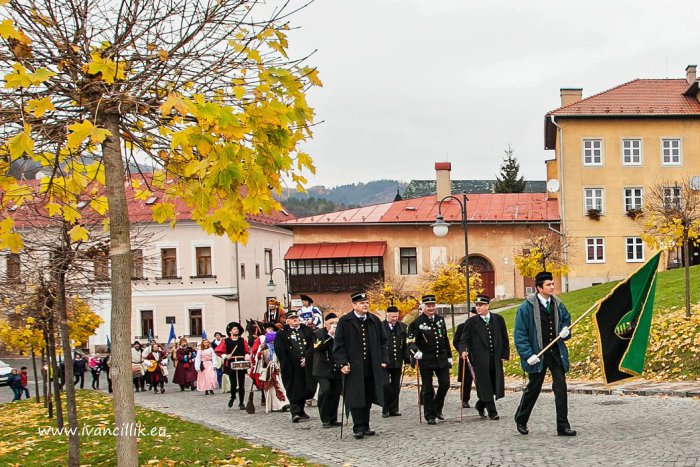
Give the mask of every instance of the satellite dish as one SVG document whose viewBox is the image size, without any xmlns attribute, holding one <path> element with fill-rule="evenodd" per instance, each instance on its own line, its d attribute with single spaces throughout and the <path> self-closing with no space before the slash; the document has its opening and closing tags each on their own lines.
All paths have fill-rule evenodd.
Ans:
<svg viewBox="0 0 700 467">
<path fill-rule="evenodd" d="M 551 179 L 547 181 L 546 186 L 548 192 L 553 193 L 559 191 L 560 185 L 559 181 L 556 179 Z"/>
</svg>

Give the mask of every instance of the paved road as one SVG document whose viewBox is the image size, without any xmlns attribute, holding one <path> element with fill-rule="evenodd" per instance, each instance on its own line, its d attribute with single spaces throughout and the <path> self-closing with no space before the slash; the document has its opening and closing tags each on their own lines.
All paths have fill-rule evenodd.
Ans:
<svg viewBox="0 0 700 467">
<path fill-rule="evenodd" d="M 163 395 L 138 394 L 137 402 L 141 405 L 213 427 L 218 430 L 263 444 L 328 465 L 376 466 L 383 463 L 387 465 L 464 465 L 474 466 L 515 465 L 532 466 L 581 465 L 690 466 L 700 465 L 700 446 L 695 428 L 700 417 L 700 399 L 570 394 L 570 420 L 580 436 L 569 438 L 556 436 L 553 395 L 542 393 L 529 424 L 531 435 L 524 436 L 517 434 L 512 417 L 519 401 L 519 393 L 508 393 L 498 404 L 502 419 L 498 421 L 481 420 L 473 409 L 465 409 L 465 418 L 460 424 L 456 390 L 450 390 L 446 412 L 447 420 L 435 426 L 418 425 L 415 388 L 405 388 L 402 397 L 402 417 L 382 419 L 375 407 L 372 413 L 372 428 L 377 430 L 377 436 L 357 441 L 346 435 L 340 442 L 338 429 L 322 429 L 315 408 L 311 410 L 312 420 L 296 424 L 290 423 L 288 414 L 272 413 L 267 415 L 259 407 L 256 414 L 249 415 L 235 407 L 231 409 L 226 408 L 227 395 L 205 396 L 198 393 L 168 391 Z"/>
</svg>

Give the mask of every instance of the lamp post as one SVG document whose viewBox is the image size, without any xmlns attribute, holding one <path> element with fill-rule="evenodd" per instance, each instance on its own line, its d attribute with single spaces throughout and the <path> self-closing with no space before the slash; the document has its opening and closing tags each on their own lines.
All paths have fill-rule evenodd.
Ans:
<svg viewBox="0 0 700 467">
<path fill-rule="evenodd" d="M 467 295 L 467 314 L 469 313 L 470 301 L 469 262 L 468 234 L 467 227 L 467 206 L 468 198 L 464 192 L 462 195 L 462 200 L 452 195 L 449 195 L 440 200 L 438 206 L 438 214 L 436 218 L 436 222 L 432 224 L 434 236 L 443 237 L 447 235 L 449 228 L 449 224 L 445 222 L 441 210 L 443 202 L 447 200 L 455 200 L 460 205 L 462 218 L 461 220 L 464 233 L 465 255 L 466 297 Z"/>
<path fill-rule="evenodd" d="M 270 270 L 270 282 L 265 286 L 269 292 L 274 292 L 276 288 L 276 285 L 273 280 L 273 275 L 274 271 L 278 270 L 283 272 L 285 279 L 285 296 L 287 304 L 287 312 L 291 311 L 291 301 L 289 293 L 289 281 L 288 274 L 286 268 L 277 267 Z"/>
</svg>

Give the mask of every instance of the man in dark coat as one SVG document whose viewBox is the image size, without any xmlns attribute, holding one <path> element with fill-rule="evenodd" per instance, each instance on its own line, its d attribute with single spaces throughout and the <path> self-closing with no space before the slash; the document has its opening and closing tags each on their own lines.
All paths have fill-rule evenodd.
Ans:
<svg viewBox="0 0 700 467">
<path fill-rule="evenodd" d="M 383 331 L 381 321 L 374 315 L 369 312 L 369 304 L 367 294 L 363 292 L 356 292 L 351 295 L 353 310 L 339 318 L 335 336 L 334 357 L 344 376 L 345 403 L 351 412 L 353 420 L 353 431 L 355 439 L 374 435 L 375 431 L 370 429 L 370 411 L 372 404 L 384 406 L 384 386 L 386 382 L 386 368 L 388 360 L 386 344 L 386 336 Z"/>
<path fill-rule="evenodd" d="M 461 394 L 462 407 L 469 408 L 470 406 L 469 402 L 471 393 L 471 389 L 473 381 L 472 373 L 469 369 L 469 364 L 465 358 L 460 358 L 458 365 L 458 381 L 460 381 L 461 386 L 460 390 Z M 452 344 L 455 349 L 459 349 L 461 340 L 466 322 L 465 321 L 457 326 L 454 333 Z M 469 312 L 467 319 L 473 316 L 476 316 L 476 308 L 472 307 Z M 462 374 L 466 371 L 464 375 Z"/>
<path fill-rule="evenodd" d="M 421 396 L 424 406 L 424 415 L 428 424 L 435 425 L 436 419 L 445 420 L 442 412 L 446 395 L 450 385 L 450 368 L 452 364 L 451 347 L 444 319 L 436 314 L 436 300 L 434 295 L 424 295 L 422 299 L 423 311 L 408 327 L 407 342 L 409 351 L 418 362 L 421 378 Z M 433 375 L 438 379 L 438 389 L 436 393 L 433 385 Z"/>
<path fill-rule="evenodd" d="M 311 361 L 310 354 L 313 348 L 314 337 L 312 331 L 307 327 L 301 324 L 295 310 L 286 314 L 286 324 L 283 329 L 277 332 L 274 341 L 275 351 L 280 363 L 282 381 L 289 399 L 292 422 L 297 423 L 302 419 L 310 419 L 304 410 L 306 400 L 313 397 L 316 385 L 310 370 Z"/>
<path fill-rule="evenodd" d="M 337 420 L 339 402 L 342 389 L 342 383 L 339 368 L 333 357 L 334 338 L 338 319 L 334 313 L 328 313 L 325 318 L 324 328 L 314 331 L 314 356 L 312 365 L 313 369 L 312 373 L 319 385 L 318 400 L 318 409 L 323 428 L 328 428 L 341 425 Z"/>
<path fill-rule="evenodd" d="M 488 413 L 488 417 L 492 420 L 500 419 L 495 404 L 496 400 L 504 397 L 504 383 L 503 360 L 508 360 L 510 352 L 507 328 L 504 319 L 500 316 L 489 312 L 490 298 L 483 294 L 478 294 L 475 301 L 477 314 L 466 321 L 464 330 L 458 348 L 463 359 L 468 357 L 473 367 L 478 399 L 475 407 L 481 417 L 485 418 L 484 408 Z"/>
<path fill-rule="evenodd" d="M 392 305 L 386 309 L 386 318 L 382 323 L 387 339 L 388 364 L 386 369 L 389 381 L 385 386 L 384 396 L 385 402 L 382 416 L 385 418 L 392 416 L 400 416 L 399 407 L 399 401 L 401 378 L 403 371 L 404 365 L 409 363 L 408 351 L 406 342 L 407 326 L 403 322 L 399 321 L 399 312 L 398 308 Z"/>
</svg>

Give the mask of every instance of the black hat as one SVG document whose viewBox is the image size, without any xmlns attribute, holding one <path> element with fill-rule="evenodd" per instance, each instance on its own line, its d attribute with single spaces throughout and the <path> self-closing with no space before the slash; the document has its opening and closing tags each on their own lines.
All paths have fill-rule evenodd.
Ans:
<svg viewBox="0 0 700 467">
<path fill-rule="evenodd" d="M 427 294 L 429 295 L 423 295 L 421 301 L 421 303 L 425 304 L 428 303 L 436 303 L 436 300 L 435 295 L 431 294 Z"/>
<path fill-rule="evenodd" d="M 237 327 L 239 331 L 239 335 L 243 335 L 244 329 L 238 322 L 231 322 L 227 325 L 226 330 L 226 334 L 229 335 L 234 327 Z"/>
<path fill-rule="evenodd" d="M 299 296 L 302 301 L 307 301 L 311 304 L 313 303 L 313 299 L 307 295 L 301 294 Z"/>
<path fill-rule="evenodd" d="M 483 294 L 477 294 L 475 301 L 476 304 L 489 304 L 491 299 L 487 295 Z"/>
<path fill-rule="evenodd" d="M 290 311 L 285 314 L 285 319 L 298 318 L 298 314 L 297 311 L 293 310 Z"/>
<path fill-rule="evenodd" d="M 386 313 L 398 313 L 399 311 L 399 310 L 396 306 L 392 305 L 390 306 L 388 306 L 386 310 Z"/>
<path fill-rule="evenodd" d="M 553 276 L 551 272 L 545 271 L 543 271 L 538 273 L 535 277 L 535 282 L 540 284 L 547 280 L 553 280 Z"/>
<path fill-rule="evenodd" d="M 329 312 L 325 317 L 324 319 L 326 320 L 333 319 L 337 318 L 337 315 L 335 313 L 331 312 Z"/>
<path fill-rule="evenodd" d="M 469 309 L 469 313 L 475 314 L 477 313 L 476 308 L 475 306 L 471 306 L 470 311 Z"/>
<path fill-rule="evenodd" d="M 270 328 L 275 328 L 275 323 L 271 322 L 267 322 L 262 325 L 263 329 Z"/>
<path fill-rule="evenodd" d="M 363 292 L 355 292 L 351 294 L 351 301 L 354 303 L 360 301 L 364 301 L 368 300 L 368 296 L 367 293 Z"/>
</svg>

